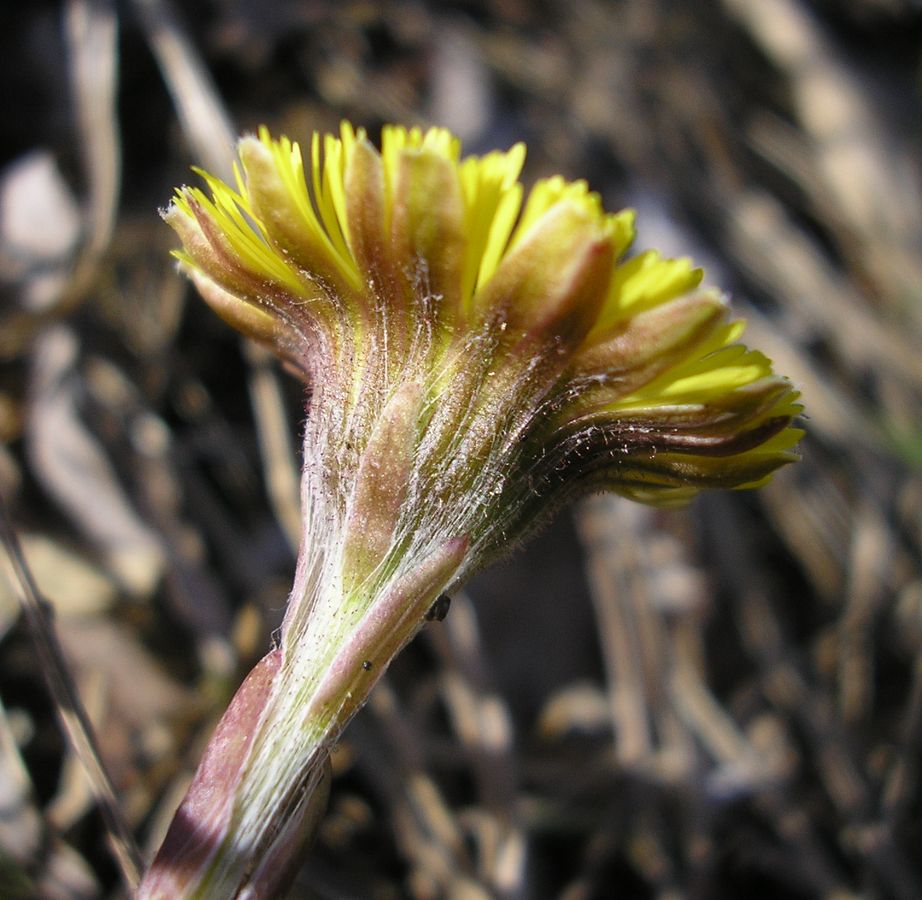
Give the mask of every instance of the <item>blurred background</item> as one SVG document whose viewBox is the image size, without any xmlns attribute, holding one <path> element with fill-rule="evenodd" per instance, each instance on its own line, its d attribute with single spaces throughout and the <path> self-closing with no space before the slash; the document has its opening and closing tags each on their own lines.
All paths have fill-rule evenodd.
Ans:
<svg viewBox="0 0 922 900">
<path fill-rule="evenodd" d="M 168 252 L 176 242 L 157 214 L 194 164 L 227 174 L 235 135 L 263 124 L 300 141 L 347 118 L 376 136 L 383 122 L 445 124 L 475 153 L 527 141 L 526 183 L 553 172 L 588 180 L 609 207 L 639 210 L 639 247 L 695 257 L 748 321 L 747 337 L 802 389 L 807 412 L 803 459 L 758 493 L 706 495 L 678 513 L 597 497 L 566 513 L 522 551 L 477 578 L 399 659 L 337 749 L 331 802 L 292 898 L 898 898 L 922 898 L 922 213 L 919 178 L 922 5 L 916 0 L 489 0 L 479 2 L 247 0 L 32 0 L 0 11 L 0 490 L 42 594 L 53 607 L 63 651 L 92 718 L 125 815 L 146 854 L 155 848 L 213 726 L 240 679 L 266 649 L 284 607 L 298 536 L 298 442 L 304 414 L 301 386 L 215 319 L 176 273 Z M 125 896 L 87 780 L 61 733 L 12 580 L 0 582 L 0 897 L 85 898 Z"/>
</svg>

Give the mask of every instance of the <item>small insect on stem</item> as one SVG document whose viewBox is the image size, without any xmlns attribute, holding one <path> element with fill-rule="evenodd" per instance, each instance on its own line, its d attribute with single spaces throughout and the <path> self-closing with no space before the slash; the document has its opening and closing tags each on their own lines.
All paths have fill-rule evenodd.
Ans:
<svg viewBox="0 0 922 900">
<path fill-rule="evenodd" d="M 426 621 L 440 621 L 444 620 L 448 613 L 452 599 L 446 594 L 439 595 L 425 615 Z"/>
</svg>

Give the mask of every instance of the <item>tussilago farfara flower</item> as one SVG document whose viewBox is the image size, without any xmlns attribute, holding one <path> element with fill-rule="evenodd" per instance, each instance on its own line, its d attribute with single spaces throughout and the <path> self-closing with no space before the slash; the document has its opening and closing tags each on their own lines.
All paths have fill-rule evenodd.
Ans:
<svg viewBox="0 0 922 900">
<path fill-rule="evenodd" d="M 799 432 L 788 427 L 799 406 L 789 382 L 773 374 L 767 358 L 737 343 L 743 323 L 730 321 L 724 297 L 700 286 L 701 272 L 685 260 L 664 259 L 652 251 L 624 260 L 634 232 L 632 211 L 608 214 L 584 183 L 553 178 L 537 183 L 524 203 L 519 176 L 525 148 L 460 159 L 459 141 L 445 130 L 385 128 L 380 155 L 363 134 L 343 124 L 340 139 L 315 135 L 306 164 L 297 144 L 262 135 L 241 141 L 237 190 L 206 176 L 212 195 L 196 189 L 182 189 L 166 218 L 184 240 L 180 257 L 206 299 L 230 324 L 268 344 L 304 373 L 313 389 L 311 439 L 332 430 L 323 464 L 340 475 L 333 502 L 338 515 L 348 517 L 363 489 L 352 478 L 371 444 L 386 443 L 393 476 L 392 519 L 374 522 L 381 548 L 399 534 L 412 541 L 425 508 L 439 534 L 468 534 L 479 552 L 517 535 L 539 512 L 580 491 L 606 489 L 656 504 L 685 500 L 702 487 L 755 487 L 791 457 Z M 445 506 L 464 497 L 462 510 Z"/>
<path fill-rule="evenodd" d="M 459 141 L 444 129 L 384 128 L 379 153 L 361 132 L 344 123 L 339 137 L 315 135 L 306 160 L 297 144 L 262 133 L 242 140 L 235 188 L 202 173 L 209 189 L 182 188 L 165 217 L 183 241 L 177 256 L 207 302 L 229 323 L 272 348 L 302 374 L 312 391 L 305 437 L 303 492 L 305 536 L 270 693 L 239 784 L 212 830 L 225 836 L 208 858 L 210 887 L 234 885 L 235 856 L 265 856 L 273 814 L 279 816 L 298 780 L 366 695 L 385 664 L 420 626 L 432 601 L 576 494 L 607 489 L 648 503 L 680 503 L 706 487 L 755 487 L 792 458 L 797 395 L 763 355 L 737 343 L 743 325 L 730 319 L 723 295 L 700 287 L 702 273 L 686 260 L 664 259 L 653 250 L 625 259 L 634 234 L 633 212 L 607 213 L 585 183 L 552 178 L 539 182 L 525 198 L 519 179 L 525 147 L 461 159 Z"/>
</svg>

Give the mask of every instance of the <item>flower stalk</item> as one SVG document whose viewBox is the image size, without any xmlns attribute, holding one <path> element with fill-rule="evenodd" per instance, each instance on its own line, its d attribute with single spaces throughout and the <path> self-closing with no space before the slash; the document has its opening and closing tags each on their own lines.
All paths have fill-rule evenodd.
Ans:
<svg viewBox="0 0 922 900">
<path fill-rule="evenodd" d="M 525 148 L 461 159 L 459 142 L 445 130 L 385 128 L 380 151 L 346 123 L 338 136 L 314 137 L 307 162 L 297 145 L 266 133 L 242 139 L 235 188 L 202 173 L 209 189 L 182 188 L 164 215 L 183 243 L 176 255 L 206 301 L 231 325 L 270 347 L 310 384 L 302 479 L 303 539 L 279 645 L 254 669 L 228 710 L 140 892 L 141 897 L 265 897 L 278 890 L 306 837 L 312 782 L 341 731 L 395 655 L 420 629 L 434 600 L 531 532 L 566 501 L 590 491 L 611 490 L 648 503 L 681 504 L 706 487 L 755 487 L 795 456 L 797 394 L 762 355 L 737 343 L 743 324 L 731 320 L 724 296 L 700 286 L 702 273 L 685 260 L 665 260 L 653 251 L 624 259 L 634 233 L 632 212 L 606 213 L 584 183 L 547 178 L 525 197 L 519 178 Z"/>
</svg>

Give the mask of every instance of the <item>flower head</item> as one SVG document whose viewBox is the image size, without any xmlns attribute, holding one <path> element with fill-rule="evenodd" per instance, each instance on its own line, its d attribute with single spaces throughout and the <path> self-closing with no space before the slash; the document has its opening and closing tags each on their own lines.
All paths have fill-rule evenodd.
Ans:
<svg viewBox="0 0 922 900">
<path fill-rule="evenodd" d="M 359 130 L 343 123 L 339 137 L 314 135 L 307 161 L 296 143 L 262 133 L 242 139 L 236 189 L 203 173 L 211 193 L 184 187 L 165 216 L 184 241 L 178 256 L 208 302 L 232 325 L 273 347 L 313 384 L 312 417 L 325 418 L 339 439 L 334 466 L 342 473 L 355 471 L 375 427 L 397 430 L 381 442 L 400 445 L 395 485 L 444 504 L 455 498 L 480 515 L 455 524 L 485 549 L 522 531 L 565 498 L 590 490 L 612 490 L 649 503 L 681 503 L 703 487 L 756 487 L 788 460 L 801 433 L 789 424 L 799 409 L 796 393 L 761 354 L 737 343 L 744 324 L 731 320 L 725 299 L 717 290 L 700 288 L 702 273 L 686 259 L 665 259 L 653 250 L 625 259 L 634 235 L 633 212 L 608 213 L 584 182 L 550 178 L 536 184 L 526 198 L 519 180 L 525 147 L 461 159 L 459 140 L 443 129 L 384 128 L 380 153 Z M 404 498 L 391 497 L 383 531 L 393 538 Z"/>
</svg>

